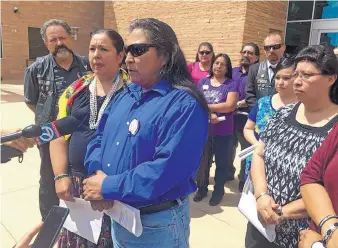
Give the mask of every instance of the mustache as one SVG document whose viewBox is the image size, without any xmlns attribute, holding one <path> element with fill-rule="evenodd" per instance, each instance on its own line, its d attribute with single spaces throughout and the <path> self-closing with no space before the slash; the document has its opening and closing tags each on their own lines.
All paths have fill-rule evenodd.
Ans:
<svg viewBox="0 0 338 248">
<path fill-rule="evenodd" d="M 64 44 L 59 46 L 58 45 L 56 46 L 54 52 L 53 51 L 53 56 L 56 56 L 59 51 L 63 49 L 68 51 L 68 52 L 72 53 L 72 50 L 65 45 Z"/>
<path fill-rule="evenodd" d="M 242 57 L 241 60 L 241 64 L 250 64 L 250 61 L 248 57 Z"/>
</svg>

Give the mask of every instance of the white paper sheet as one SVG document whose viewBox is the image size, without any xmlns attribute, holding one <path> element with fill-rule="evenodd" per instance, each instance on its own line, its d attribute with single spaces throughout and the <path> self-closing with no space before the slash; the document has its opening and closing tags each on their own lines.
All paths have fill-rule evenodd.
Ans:
<svg viewBox="0 0 338 248">
<path fill-rule="evenodd" d="M 253 192 L 253 185 L 250 179 L 249 177 L 245 183 L 240 201 L 238 207 L 239 211 L 243 214 L 260 233 L 271 242 L 275 241 L 276 236 L 275 229 L 275 225 L 271 225 L 263 226 L 258 217 L 258 214 L 256 206 L 256 199 Z"/>
<path fill-rule="evenodd" d="M 253 145 L 245 149 L 238 153 L 238 157 L 239 157 L 241 161 L 245 159 L 254 153 L 255 147 L 256 149 L 257 144 Z"/>
<path fill-rule="evenodd" d="M 118 201 L 114 201 L 114 207 L 108 210 L 105 210 L 105 213 L 108 215 L 122 226 L 132 233 L 137 237 L 141 235 L 143 231 L 143 227 L 141 221 L 140 215 L 140 211 L 139 210 L 128 205 Z"/>
<path fill-rule="evenodd" d="M 72 232 L 92 242 L 93 243 L 97 244 L 101 230 L 103 213 L 101 212 L 92 210 L 90 202 L 84 200 L 79 198 L 74 198 L 76 201 L 72 202 L 60 200 L 60 206 L 67 208 L 70 210 L 69 214 L 63 226 L 63 227 Z"/>
</svg>

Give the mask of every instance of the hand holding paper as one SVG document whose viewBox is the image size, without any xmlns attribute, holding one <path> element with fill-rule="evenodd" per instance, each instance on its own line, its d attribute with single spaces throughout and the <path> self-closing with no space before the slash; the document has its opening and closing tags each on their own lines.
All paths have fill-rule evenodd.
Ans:
<svg viewBox="0 0 338 248">
<path fill-rule="evenodd" d="M 271 225 L 263 226 L 258 217 L 258 214 L 256 206 L 256 199 L 253 192 L 254 192 L 253 185 L 249 177 L 245 183 L 240 201 L 238 207 L 239 210 L 250 222 L 261 234 L 271 242 L 275 240 L 276 236 L 275 229 L 275 225 Z"/>
<path fill-rule="evenodd" d="M 101 231 L 103 215 L 103 212 L 95 211 L 92 209 L 91 202 L 79 198 L 75 198 L 74 202 L 65 201 L 61 200 L 59 206 L 68 208 L 70 211 L 68 216 L 65 222 L 63 227 L 72 232 L 96 244 L 97 244 Z M 140 214 L 139 210 L 128 205 L 115 200 L 113 207 L 107 210 L 104 210 L 104 212 L 121 225 L 136 236 L 138 237 L 142 234 L 143 230 Z M 98 204 L 101 201 L 97 201 Z"/>
</svg>

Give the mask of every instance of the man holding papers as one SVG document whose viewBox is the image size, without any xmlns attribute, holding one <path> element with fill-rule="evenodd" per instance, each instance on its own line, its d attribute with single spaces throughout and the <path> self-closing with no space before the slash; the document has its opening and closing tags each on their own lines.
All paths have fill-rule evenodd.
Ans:
<svg viewBox="0 0 338 248">
<path fill-rule="evenodd" d="M 120 201 L 140 210 L 143 233 L 137 237 L 112 219 L 112 236 L 115 248 L 171 248 L 176 247 L 189 248 L 190 222 L 189 195 L 197 189 L 194 178 L 198 169 L 207 136 L 208 122 L 208 108 L 202 94 L 191 80 L 183 53 L 179 47 L 176 36 L 171 27 L 164 23 L 155 19 L 135 19 L 130 26 L 130 32 L 125 47 L 127 68 L 132 82 L 126 89 L 116 96 L 111 104 L 107 108 L 98 127 L 96 138 L 88 145 L 85 163 L 90 177 L 84 181 L 84 198 L 93 202 L 104 199 Z"/>
</svg>

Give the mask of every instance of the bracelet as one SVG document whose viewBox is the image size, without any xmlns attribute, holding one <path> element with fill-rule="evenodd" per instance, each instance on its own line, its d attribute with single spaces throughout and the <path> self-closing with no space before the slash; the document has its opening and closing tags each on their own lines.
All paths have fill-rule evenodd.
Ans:
<svg viewBox="0 0 338 248">
<path fill-rule="evenodd" d="M 70 176 L 66 173 L 64 173 L 59 175 L 58 175 L 54 177 L 54 181 L 56 181 L 65 177 L 69 177 Z"/>
<path fill-rule="evenodd" d="M 259 194 L 260 195 L 256 197 L 256 201 L 260 198 L 265 195 L 270 195 L 266 192 L 262 192 Z"/>
<path fill-rule="evenodd" d="M 329 215 L 325 217 L 324 217 L 319 223 L 316 230 L 318 233 L 321 233 L 322 226 L 329 220 L 334 218 L 338 219 L 338 216 L 334 215 Z"/>
<path fill-rule="evenodd" d="M 335 231 L 338 229 L 338 222 L 337 222 L 333 224 L 328 228 L 328 230 L 326 232 L 322 242 L 323 242 L 324 247 L 327 247 L 327 244 L 329 240 L 332 236 L 332 235 L 334 232 Z"/>
</svg>

